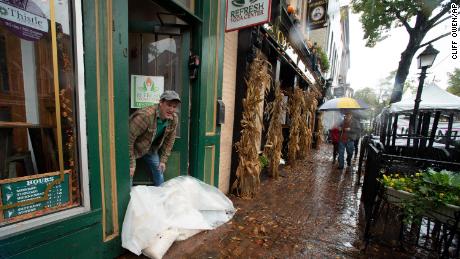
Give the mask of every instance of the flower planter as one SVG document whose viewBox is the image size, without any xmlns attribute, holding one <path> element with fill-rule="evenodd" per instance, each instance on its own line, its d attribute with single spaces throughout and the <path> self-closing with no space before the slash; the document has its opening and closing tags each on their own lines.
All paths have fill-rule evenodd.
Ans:
<svg viewBox="0 0 460 259">
<path fill-rule="evenodd" d="M 415 197 L 415 195 L 411 193 L 401 190 L 397 190 L 393 188 L 389 187 L 385 187 L 385 192 L 387 201 L 389 202 L 397 205 L 407 200 Z"/>
<path fill-rule="evenodd" d="M 455 213 L 460 211 L 460 207 L 455 205 L 447 204 L 426 212 L 426 215 L 429 217 L 434 218 L 438 220 L 443 223 L 447 223 L 451 225 L 455 224 Z M 460 226 L 457 226 L 458 229 Z"/>
<path fill-rule="evenodd" d="M 436 219 L 442 223 L 447 223 L 451 225 L 455 223 L 455 214 L 456 212 L 460 213 L 460 206 L 450 205 L 452 204 L 448 204 L 435 208 L 433 208 L 424 212 L 424 215 L 430 218 Z M 405 201 L 416 198 L 414 194 L 401 190 L 397 190 L 393 188 L 389 187 L 385 187 L 385 193 L 387 201 L 398 206 Z"/>
</svg>

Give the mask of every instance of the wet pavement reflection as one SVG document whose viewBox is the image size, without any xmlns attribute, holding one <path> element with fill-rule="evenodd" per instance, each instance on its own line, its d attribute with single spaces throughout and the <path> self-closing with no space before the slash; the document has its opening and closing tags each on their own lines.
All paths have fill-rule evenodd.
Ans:
<svg viewBox="0 0 460 259">
<path fill-rule="evenodd" d="M 164 258 L 348 258 L 359 258 L 396 256 L 391 249 L 385 249 L 375 246 L 371 246 L 363 253 L 362 237 L 363 217 L 360 212 L 360 203 L 361 189 L 357 182 L 357 159 L 352 161 L 353 166 L 342 170 L 337 169 L 337 163 L 332 163 L 332 149 L 330 145 L 324 144 L 317 150 L 313 150 L 308 159 L 301 161 L 291 167 L 287 166 L 282 168 L 280 178 L 276 180 L 263 175 L 259 194 L 253 200 L 245 200 L 229 195 L 238 211 L 232 220 L 215 230 L 203 232 L 187 240 L 174 243 L 167 253 Z M 398 258 L 405 257 L 399 253 Z"/>
</svg>

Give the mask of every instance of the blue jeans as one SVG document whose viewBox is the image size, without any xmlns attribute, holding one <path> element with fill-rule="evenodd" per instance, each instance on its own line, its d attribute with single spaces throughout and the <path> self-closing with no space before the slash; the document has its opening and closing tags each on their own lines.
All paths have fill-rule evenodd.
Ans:
<svg viewBox="0 0 460 259">
<path fill-rule="evenodd" d="M 354 148 L 354 141 L 352 140 L 348 140 L 350 141 L 344 142 L 340 141 L 338 145 L 338 156 L 339 168 L 343 168 L 344 166 L 344 156 L 345 150 L 346 148 L 347 156 L 347 164 L 350 165 L 351 165 L 351 159 L 353 154 Z"/>
<path fill-rule="evenodd" d="M 154 186 L 160 186 L 164 181 L 164 179 L 163 172 L 158 169 L 160 163 L 160 159 L 158 153 L 147 153 L 147 154 L 140 158 L 141 159 L 146 163 L 153 178 Z"/>
</svg>

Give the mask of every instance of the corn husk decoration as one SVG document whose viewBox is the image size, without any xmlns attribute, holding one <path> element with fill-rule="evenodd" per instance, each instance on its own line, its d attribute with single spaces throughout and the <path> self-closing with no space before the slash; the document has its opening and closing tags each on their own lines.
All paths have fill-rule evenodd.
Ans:
<svg viewBox="0 0 460 259">
<path fill-rule="evenodd" d="M 317 99 L 316 98 L 316 93 L 313 91 L 308 91 L 306 95 L 306 105 L 308 110 L 307 114 L 308 118 L 308 127 L 311 133 L 311 135 L 313 135 L 314 125 L 316 111 L 318 103 Z"/>
<path fill-rule="evenodd" d="M 262 125 L 262 118 L 261 113 L 262 109 L 260 104 L 264 99 L 264 93 L 269 90 L 271 83 L 271 77 L 269 73 L 271 65 L 263 56 L 259 50 L 255 58 L 249 66 L 246 81 L 247 88 L 246 95 L 242 102 L 243 106 L 243 111 L 241 123 L 241 136 L 239 141 L 235 144 L 239 159 L 238 165 L 236 173 L 237 178 L 232 188 L 237 190 L 237 194 L 244 198 L 252 198 L 258 191 L 260 183 L 259 175 L 261 170 L 259 161 L 258 150 L 258 143 L 260 143 L 261 131 L 258 125 Z"/>
<path fill-rule="evenodd" d="M 304 101 L 302 90 L 297 87 L 291 95 L 289 102 L 290 127 L 288 149 L 288 157 L 290 165 L 294 164 L 298 156 L 298 152 L 300 148 L 299 144 L 299 136 L 301 120 L 302 120 L 301 115 L 302 108 Z"/>
<path fill-rule="evenodd" d="M 318 146 L 322 144 L 324 140 L 323 133 L 323 125 L 322 118 L 322 114 L 321 112 L 318 116 L 318 124 L 317 131 L 315 132 L 317 144 Z"/>
<path fill-rule="evenodd" d="M 311 138 L 312 136 L 308 121 L 310 112 L 309 107 L 310 106 L 307 102 L 307 96 L 306 91 L 302 92 L 302 99 L 303 97 L 301 116 L 300 124 L 299 139 L 299 157 L 300 159 L 304 159 L 306 158 L 311 147 Z"/>
<path fill-rule="evenodd" d="M 314 129 L 314 124 L 318 103 L 318 99 L 322 97 L 322 95 L 318 85 L 314 85 L 311 89 L 311 104 L 310 109 L 312 117 L 312 120 L 310 120 L 312 132 Z M 315 132 L 313 134 L 316 138 L 317 145 L 320 145 L 323 141 L 323 133 L 322 135 L 323 129 L 322 122 L 322 118 L 321 114 L 319 114 L 318 121 L 318 125 Z"/>
<path fill-rule="evenodd" d="M 264 150 L 265 155 L 269 161 L 269 165 L 268 170 L 271 176 L 276 179 L 279 177 L 279 166 L 281 157 L 283 140 L 284 140 L 282 132 L 282 115 L 286 108 L 283 102 L 283 96 L 280 87 L 279 82 L 277 82 L 275 87 L 274 100 L 266 106 L 266 111 L 270 117 L 270 121 L 267 133 L 267 141 Z"/>
</svg>

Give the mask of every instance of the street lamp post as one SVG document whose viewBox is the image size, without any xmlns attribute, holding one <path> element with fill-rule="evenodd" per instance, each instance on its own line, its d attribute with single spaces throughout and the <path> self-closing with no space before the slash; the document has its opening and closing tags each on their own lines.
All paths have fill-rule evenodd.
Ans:
<svg viewBox="0 0 460 259">
<path fill-rule="evenodd" d="M 419 84 L 417 90 L 414 106 L 413 113 L 411 117 L 411 122 L 410 126 L 412 135 L 416 133 L 416 118 L 419 110 L 419 106 L 421 101 L 421 96 L 422 92 L 427 69 L 432 66 L 436 57 L 439 52 L 438 50 L 434 49 L 431 43 L 417 58 L 418 67 L 421 71 L 419 79 Z"/>
</svg>

